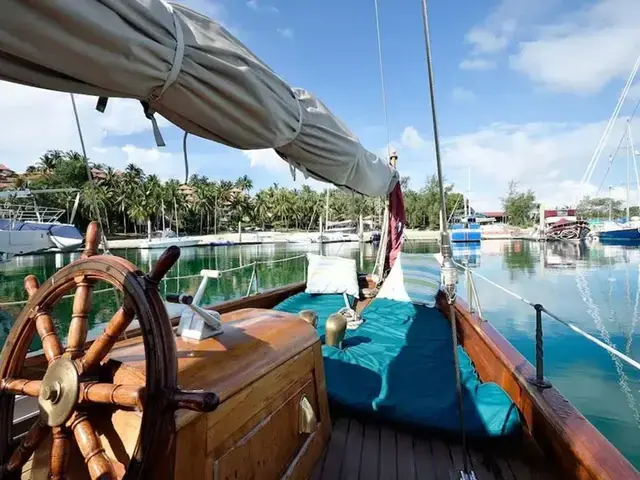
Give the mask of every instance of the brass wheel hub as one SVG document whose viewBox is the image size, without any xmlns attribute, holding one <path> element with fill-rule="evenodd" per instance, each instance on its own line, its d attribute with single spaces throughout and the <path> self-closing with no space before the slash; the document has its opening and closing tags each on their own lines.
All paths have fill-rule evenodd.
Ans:
<svg viewBox="0 0 640 480">
<path fill-rule="evenodd" d="M 48 426 L 55 427 L 64 424 L 70 417 L 73 412 L 78 399 L 79 389 L 79 380 L 77 370 L 72 360 L 65 358 L 59 358 L 50 364 L 42 381 L 40 392 L 38 400 L 41 418 Z"/>
</svg>

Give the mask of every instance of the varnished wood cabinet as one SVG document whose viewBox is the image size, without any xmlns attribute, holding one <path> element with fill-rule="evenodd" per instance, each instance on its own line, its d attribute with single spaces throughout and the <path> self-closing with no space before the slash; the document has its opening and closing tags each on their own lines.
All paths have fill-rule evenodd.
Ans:
<svg viewBox="0 0 640 480">
<path fill-rule="evenodd" d="M 176 479 L 201 478 L 220 480 L 247 479 L 308 478 L 330 435 L 330 423 L 320 344 L 317 334 L 307 323 L 294 316 L 266 310 L 246 309 L 223 316 L 225 332 L 221 337 L 200 342 L 199 351 L 208 344 L 217 343 L 243 351 L 241 361 L 235 354 L 230 354 L 235 360 L 221 358 L 220 363 L 209 367 L 219 380 L 217 392 L 221 395 L 222 403 L 215 412 L 193 418 L 191 412 L 178 422 L 176 469 Z M 231 336 L 241 334 L 242 344 L 230 343 Z M 199 477 L 197 472 L 204 472 L 204 477 Z M 195 438 L 204 438 L 200 444 Z"/>
<path fill-rule="evenodd" d="M 310 475 L 327 442 L 331 430 L 319 337 L 313 327 L 295 315 L 263 309 L 244 309 L 222 315 L 224 334 L 197 342 L 176 337 L 179 385 L 182 389 L 213 391 L 220 397 L 220 404 L 215 411 L 208 413 L 180 410 L 176 414 L 174 479 L 179 480 L 238 480 L 305 479 Z M 142 416 L 141 412 L 119 410 L 98 427 L 104 450 L 118 468 L 119 478 L 135 449 Z M 145 385 L 145 359 L 143 346 L 139 340 L 130 340 L 120 344 L 110 355 L 110 360 L 118 365 L 113 382 L 126 385 Z M 43 455 L 36 453 L 31 478 L 37 480 L 48 478 L 48 448 L 43 448 Z M 73 480 L 90 480 L 85 469 L 77 455 L 71 455 L 68 477 Z M 165 459 L 151 459 L 169 464 Z"/>
</svg>

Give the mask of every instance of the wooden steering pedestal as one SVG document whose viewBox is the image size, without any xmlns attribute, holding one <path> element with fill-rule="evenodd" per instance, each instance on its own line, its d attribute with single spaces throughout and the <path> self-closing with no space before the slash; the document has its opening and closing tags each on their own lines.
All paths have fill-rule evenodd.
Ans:
<svg viewBox="0 0 640 480">
<path fill-rule="evenodd" d="M 69 475 L 69 455 L 81 455 L 86 466 L 83 476 L 93 480 L 173 478 L 175 457 L 175 410 L 182 408 L 203 412 L 213 411 L 218 405 L 218 396 L 210 392 L 178 390 L 175 337 L 166 310 L 157 288 L 159 282 L 179 258 L 180 249 L 172 246 L 164 252 L 150 272 L 145 275 L 123 258 L 107 255 L 96 255 L 100 234 L 98 223 L 92 222 L 87 231 L 86 248 L 81 258 L 61 269 L 40 286 L 35 276 L 27 276 L 24 283 L 29 299 L 12 328 L 0 356 L 0 480 L 19 478 L 23 467 L 45 440 L 51 442 L 47 479 L 66 479 Z M 146 374 L 143 386 L 114 383 L 113 367 L 106 357 L 134 318 L 139 322 L 144 347 Z M 126 462 L 113 462 L 104 451 L 97 424 L 118 409 L 143 411 L 135 449 Z M 108 283 L 123 294 L 123 303 L 96 339 L 87 343 L 88 323 L 93 286 L 99 281 Z M 39 416 L 18 443 L 12 434 L 15 395 L 37 397 Z M 62 297 L 75 290 L 71 320 L 65 346 L 52 318 L 52 310 Z M 27 354 L 36 331 L 41 340 L 44 355 L 41 368 L 24 368 Z M 35 362 L 29 357 L 29 366 Z"/>
</svg>

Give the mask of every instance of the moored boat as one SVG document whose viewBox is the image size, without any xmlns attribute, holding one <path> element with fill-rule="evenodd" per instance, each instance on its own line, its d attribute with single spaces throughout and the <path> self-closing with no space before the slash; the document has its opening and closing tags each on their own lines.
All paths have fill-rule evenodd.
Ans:
<svg viewBox="0 0 640 480">
<path fill-rule="evenodd" d="M 452 242 L 459 242 L 474 243 L 481 242 L 482 238 L 481 224 L 475 222 L 475 217 L 467 217 L 451 225 L 450 236 Z"/>
</svg>

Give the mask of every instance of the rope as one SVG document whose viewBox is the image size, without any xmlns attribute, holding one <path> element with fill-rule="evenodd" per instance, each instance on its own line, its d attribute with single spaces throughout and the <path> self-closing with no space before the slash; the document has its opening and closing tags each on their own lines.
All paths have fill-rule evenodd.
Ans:
<svg viewBox="0 0 640 480">
<path fill-rule="evenodd" d="M 76 105 L 74 94 L 70 93 L 71 100 L 75 119 L 80 141 L 85 163 L 88 180 L 89 182 L 93 182 L 93 178 L 86 150 Z M 99 206 L 93 203 L 93 207 L 98 221 L 99 222 L 104 252 L 109 253 L 108 245 L 106 235 L 104 231 L 102 220 L 101 218 Z"/>
<path fill-rule="evenodd" d="M 616 356 L 640 371 L 640 363 L 612 347 L 594 337 L 581 329 L 572 323 L 562 319 L 554 313 L 543 307 L 542 311 L 552 318 L 604 349 Z M 472 271 L 465 266 L 459 263 L 454 261 L 454 264 L 470 272 L 471 274 L 476 276 L 506 293 L 528 305 L 535 309 L 535 304 L 514 292 L 504 287 L 476 272 Z"/>
<path fill-rule="evenodd" d="M 183 141 L 183 154 L 184 158 L 185 174 L 185 179 L 184 183 L 186 184 L 188 183 L 189 175 L 189 164 L 188 160 L 187 143 L 188 132 L 186 131 L 184 132 Z"/>
<path fill-rule="evenodd" d="M 387 141 L 387 153 L 389 157 L 391 156 L 390 135 L 388 122 L 388 118 L 386 96 L 386 92 L 384 78 L 383 58 L 382 54 L 381 35 L 378 4 L 378 0 L 374 0 L 374 4 L 376 27 L 378 51 L 379 64 L 381 85 L 382 99 L 384 117 Z"/>
</svg>

